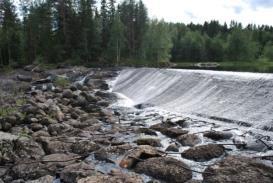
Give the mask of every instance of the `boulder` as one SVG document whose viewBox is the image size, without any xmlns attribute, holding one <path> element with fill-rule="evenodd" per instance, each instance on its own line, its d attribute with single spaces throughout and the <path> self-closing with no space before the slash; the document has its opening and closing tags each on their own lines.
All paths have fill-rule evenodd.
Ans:
<svg viewBox="0 0 273 183">
<path fill-rule="evenodd" d="M 179 149 L 177 145 L 176 144 L 173 144 L 169 145 L 166 149 L 166 151 L 179 152 Z"/>
<path fill-rule="evenodd" d="M 227 132 L 213 131 L 208 131 L 210 132 L 205 132 L 203 135 L 203 136 L 216 141 L 220 140 L 224 140 L 229 139 L 233 136 L 232 133 Z"/>
<path fill-rule="evenodd" d="M 27 82 L 31 82 L 32 81 L 32 77 L 31 76 L 21 75 L 17 75 L 17 79 L 20 81 Z"/>
<path fill-rule="evenodd" d="M 30 127 L 34 132 L 35 130 L 35 132 L 40 130 L 43 129 L 43 125 L 42 125 L 38 123 L 31 123 Z"/>
<path fill-rule="evenodd" d="M 137 133 L 142 133 L 146 135 L 157 136 L 157 134 L 154 130 L 147 128 L 138 128 L 137 131 Z"/>
<path fill-rule="evenodd" d="M 87 164 L 84 162 L 79 162 L 81 163 L 77 163 L 66 166 L 61 173 L 60 178 L 66 183 L 73 183 L 78 182 L 76 181 L 82 178 L 85 178 L 94 174 L 95 172 L 95 168 L 89 164 Z"/>
<path fill-rule="evenodd" d="M 74 96 L 73 92 L 69 89 L 65 89 L 67 90 L 64 90 L 62 94 L 63 98 L 68 98 L 69 99 L 74 97 Z"/>
<path fill-rule="evenodd" d="M 120 167 L 125 168 L 131 169 L 132 168 L 140 161 L 138 160 L 143 160 L 154 157 L 159 157 L 163 156 L 163 154 L 157 151 L 154 147 L 146 145 L 142 145 L 144 146 L 140 146 L 135 149 L 130 150 L 123 158 L 120 163 Z"/>
<path fill-rule="evenodd" d="M 140 176 L 133 173 L 129 173 L 125 174 L 126 173 L 121 173 L 117 175 L 94 175 L 87 178 L 81 179 L 76 183 L 107 183 L 105 182 L 114 183 L 142 183 L 144 182 Z"/>
<path fill-rule="evenodd" d="M 177 137 L 188 133 L 188 131 L 186 130 L 181 129 L 177 128 L 169 128 L 161 130 L 161 133 L 171 138 L 177 138 Z"/>
<path fill-rule="evenodd" d="M 100 149 L 100 146 L 93 142 L 89 140 L 80 140 L 82 141 L 78 141 L 72 144 L 71 148 L 73 153 L 78 154 L 86 154 L 96 151 Z"/>
<path fill-rule="evenodd" d="M 50 176 L 51 175 L 47 175 L 45 176 L 44 176 L 40 178 L 35 180 L 27 181 L 24 183 L 52 183 L 54 181 L 54 177 Z"/>
<path fill-rule="evenodd" d="M 192 134 L 184 134 L 186 135 L 179 136 L 177 139 L 177 140 L 181 145 L 186 146 L 190 146 L 192 147 L 200 143 L 201 143 L 202 140 L 200 139 L 198 135 Z"/>
<path fill-rule="evenodd" d="M 191 172 L 189 167 L 184 163 L 180 161 L 173 158 L 165 157 L 157 157 L 155 158 L 150 158 L 144 161 L 140 162 L 136 165 L 135 170 L 138 173 L 142 173 L 152 177 L 166 182 L 179 183 L 183 183 L 187 181 L 192 179 L 192 172 Z"/>
<path fill-rule="evenodd" d="M 212 144 L 207 144 L 209 145 L 205 145 L 197 146 L 193 147 L 185 151 L 181 154 L 183 158 L 189 159 L 200 162 L 207 161 L 208 161 L 214 158 L 217 158 L 223 155 L 225 151 L 225 149 L 222 145 Z"/>
<path fill-rule="evenodd" d="M 31 160 L 25 160 L 23 161 L 27 163 L 26 164 L 22 163 L 16 165 L 12 168 L 10 173 L 13 178 L 14 179 L 18 179 L 22 178 L 26 180 L 32 180 L 39 179 L 39 178 L 50 174 L 50 173 L 47 169 L 45 165 L 41 163 L 29 163 L 33 161 Z"/>
<path fill-rule="evenodd" d="M 149 145 L 155 147 L 162 147 L 162 144 L 160 143 L 160 139 L 152 138 L 141 138 L 139 139 L 138 139 L 134 142 L 138 145 Z"/>
<path fill-rule="evenodd" d="M 223 183 L 221 182 L 230 183 L 240 183 L 244 182 L 251 183 L 272 183 L 273 181 L 273 168 L 265 165 L 257 160 L 245 157 L 235 156 L 229 156 L 223 160 L 209 167 L 205 170 L 203 174 L 204 180 L 205 183 Z"/>
</svg>

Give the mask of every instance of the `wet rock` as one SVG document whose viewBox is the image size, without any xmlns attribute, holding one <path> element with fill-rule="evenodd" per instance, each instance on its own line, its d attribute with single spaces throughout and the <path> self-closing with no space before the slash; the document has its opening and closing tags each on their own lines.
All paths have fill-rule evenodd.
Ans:
<svg viewBox="0 0 273 183">
<path fill-rule="evenodd" d="M 12 127 L 12 124 L 6 121 L 4 121 L 3 123 L 2 121 L 1 127 L 2 125 L 2 129 L 4 132 L 8 132 Z"/>
<path fill-rule="evenodd" d="M 103 161 L 108 163 L 112 163 L 115 164 L 115 162 L 111 160 L 110 161 L 109 154 L 104 148 L 99 149 L 101 150 L 95 151 L 94 156 L 96 160 Z"/>
<path fill-rule="evenodd" d="M 188 133 L 188 131 L 186 130 L 175 128 L 166 128 L 168 129 L 163 129 L 162 128 L 161 133 L 171 138 L 177 138 L 177 137 Z"/>
<path fill-rule="evenodd" d="M 177 140 L 181 145 L 186 146 L 190 146 L 192 147 L 202 142 L 201 141 L 201 140 L 198 135 L 192 134 L 184 134 L 186 135 L 179 136 L 177 139 Z"/>
<path fill-rule="evenodd" d="M 75 97 L 74 96 L 73 92 L 69 89 L 65 89 L 67 90 L 64 90 L 62 95 L 64 99 L 65 98 L 69 98 L 68 99 Z"/>
<path fill-rule="evenodd" d="M 17 79 L 20 81 L 27 82 L 31 82 L 32 81 L 32 77 L 31 76 L 21 75 L 17 75 Z"/>
<path fill-rule="evenodd" d="M 176 144 L 173 144 L 169 145 L 166 149 L 166 151 L 179 152 L 179 148 Z"/>
<path fill-rule="evenodd" d="M 157 130 L 155 131 L 160 131 L 160 132 L 167 128 L 170 128 L 175 126 L 177 125 L 171 122 L 165 122 L 163 123 L 159 123 L 151 126 L 150 129 Z"/>
<path fill-rule="evenodd" d="M 203 135 L 203 136 L 211 139 L 216 141 L 220 140 L 224 140 L 229 139 L 233 136 L 232 133 L 227 132 L 213 131 L 208 131 L 210 132 L 205 132 Z"/>
<path fill-rule="evenodd" d="M 142 145 L 144 146 L 140 146 L 135 149 L 133 149 L 126 154 L 123 158 L 120 163 L 120 166 L 123 168 L 128 168 L 128 169 L 132 168 L 136 165 L 139 160 L 143 160 L 154 157 L 161 157 L 163 154 L 157 151 L 154 147 L 146 145 Z"/>
<path fill-rule="evenodd" d="M 167 157 L 158 157 L 156 158 L 151 158 L 137 164 L 135 170 L 135 171 L 139 173 L 143 173 L 157 179 L 162 180 L 167 182 L 178 183 L 182 183 L 192 179 L 192 172 L 188 169 L 191 169 L 184 163 L 175 159 Z"/>
<path fill-rule="evenodd" d="M 155 147 L 160 147 L 162 146 L 160 142 L 160 139 L 150 138 L 141 138 L 139 139 L 138 139 L 134 142 L 138 145 L 149 145 Z"/>
<path fill-rule="evenodd" d="M 131 148 L 132 150 L 132 146 L 129 144 L 123 144 L 121 145 L 111 146 L 108 148 L 107 149 L 108 152 L 114 154 L 122 155 L 129 151 Z"/>
<path fill-rule="evenodd" d="M 240 183 L 244 182 L 251 183 L 272 183 L 273 181 L 273 168 L 269 167 L 258 161 L 250 158 L 237 156 L 229 156 L 220 162 L 207 168 L 203 174 L 204 180 L 205 183 L 223 183 L 221 182 L 230 183 Z"/>
<path fill-rule="evenodd" d="M 52 183 L 54 181 L 54 177 L 50 176 L 51 175 L 47 175 L 45 176 L 40 178 L 36 180 L 27 181 L 24 183 Z"/>
<path fill-rule="evenodd" d="M 196 161 L 202 162 L 204 161 L 208 161 L 214 158 L 220 157 L 220 156 L 224 154 L 225 150 L 223 146 L 222 145 L 212 144 L 207 144 L 209 145 L 205 145 L 197 146 L 193 147 L 185 151 L 181 154 L 183 158 L 190 159 Z"/>
<path fill-rule="evenodd" d="M 95 168 L 89 164 L 87 164 L 84 162 L 79 162 L 81 163 L 72 164 L 65 167 L 61 173 L 61 179 L 66 183 L 73 183 L 78 182 L 76 181 L 82 178 L 85 178 L 94 174 L 95 172 Z"/>
<path fill-rule="evenodd" d="M 121 173 L 118 175 L 112 175 L 114 176 L 106 175 L 95 175 L 87 178 L 81 179 L 76 183 L 104 183 L 108 182 L 115 183 L 142 183 L 144 182 L 140 176 L 133 173 L 129 173 L 125 174 L 126 173 Z"/>
<path fill-rule="evenodd" d="M 189 124 L 186 119 L 182 119 L 174 122 L 176 123 L 176 124 L 183 128 L 187 128 L 189 125 Z"/>
<path fill-rule="evenodd" d="M 157 133 L 155 131 L 148 128 L 138 128 L 137 133 L 142 133 L 146 135 L 157 136 Z"/>
<path fill-rule="evenodd" d="M 84 98 L 85 97 L 86 100 L 90 103 L 96 103 L 98 101 L 97 97 L 96 97 L 92 94 L 90 94 L 86 92 L 81 92 L 81 94 Z"/>
<path fill-rule="evenodd" d="M 186 182 L 184 183 L 202 183 L 202 181 L 198 180 L 190 180 Z"/>
<path fill-rule="evenodd" d="M 47 131 L 41 130 L 40 131 L 34 132 L 32 135 L 33 138 L 35 139 L 39 137 L 50 137 L 50 135 Z"/>
<path fill-rule="evenodd" d="M 95 151 L 100 149 L 100 146 L 95 143 L 90 141 L 91 140 L 81 140 L 83 141 L 74 142 L 76 143 L 72 144 L 71 148 L 73 153 L 78 154 L 87 154 Z"/>
</svg>

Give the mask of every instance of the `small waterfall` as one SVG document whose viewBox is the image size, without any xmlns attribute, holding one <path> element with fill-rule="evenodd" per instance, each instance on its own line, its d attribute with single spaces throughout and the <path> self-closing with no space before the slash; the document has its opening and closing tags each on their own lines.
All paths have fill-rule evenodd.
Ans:
<svg viewBox="0 0 273 183">
<path fill-rule="evenodd" d="M 236 72 L 205 71 L 189 70 L 159 69 L 145 68 L 139 69 L 123 69 L 113 87 L 113 91 L 124 95 L 132 100 L 136 104 L 148 103 L 168 111 L 188 115 L 192 115 L 215 120 L 231 123 L 237 123 L 249 127 L 266 130 L 273 130 L 273 74 L 244 73 Z"/>
</svg>

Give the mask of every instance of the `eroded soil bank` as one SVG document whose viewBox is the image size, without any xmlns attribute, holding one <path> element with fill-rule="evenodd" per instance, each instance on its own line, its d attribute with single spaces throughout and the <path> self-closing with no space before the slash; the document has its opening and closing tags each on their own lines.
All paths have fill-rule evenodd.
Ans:
<svg viewBox="0 0 273 183">
<path fill-rule="evenodd" d="M 111 81 L 115 80 L 119 71 L 112 69 L 91 69 L 80 67 L 66 68 L 44 71 L 37 66 L 29 66 L 24 69 L 0 75 L 0 182 L 9 182 L 18 183 L 23 182 L 34 183 L 38 182 L 49 183 L 56 182 L 75 183 L 102 183 L 107 182 L 120 183 L 165 182 L 176 183 L 189 182 L 258 182 L 269 183 L 273 182 L 272 154 L 272 139 L 261 134 L 255 134 L 236 128 L 225 126 L 220 126 L 213 123 L 188 118 L 142 105 L 131 107 L 126 107 L 120 103 L 123 99 L 117 94 L 111 92 Z"/>
</svg>

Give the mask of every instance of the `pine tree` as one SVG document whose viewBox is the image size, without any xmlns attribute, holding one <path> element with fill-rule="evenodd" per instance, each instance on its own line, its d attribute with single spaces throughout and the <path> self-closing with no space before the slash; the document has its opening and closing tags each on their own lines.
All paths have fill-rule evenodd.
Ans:
<svg viewBox="0 0 273 183">
<path fill-rule="evenodd" d="M 4 65 L 8 65 L 12 62 L 18 62 L 20 59 L 20 26 L 17 18 L 16 11 L 15 7 L 10 0 L 7 0 L 0 2 L 0 25 L 1 29 L 0 46 L 0 52 L 1 62 L 0 64 Z"/>
<path fill-rule="evenodd" d="M 117 12 L 115 16 L 114 21 L 111 28 L 110 36 L 110 40 L 108 45 L 108 49 L 107 53 L 109 58 L 111 61 L 115 60 L 116 65 L 120 65 L 119 64 L 121 58 L 121 54 L 125 44 L 124 29 L 125 31 L 124 26 L 120 19 L 119 13 Z"/>
</svg>

